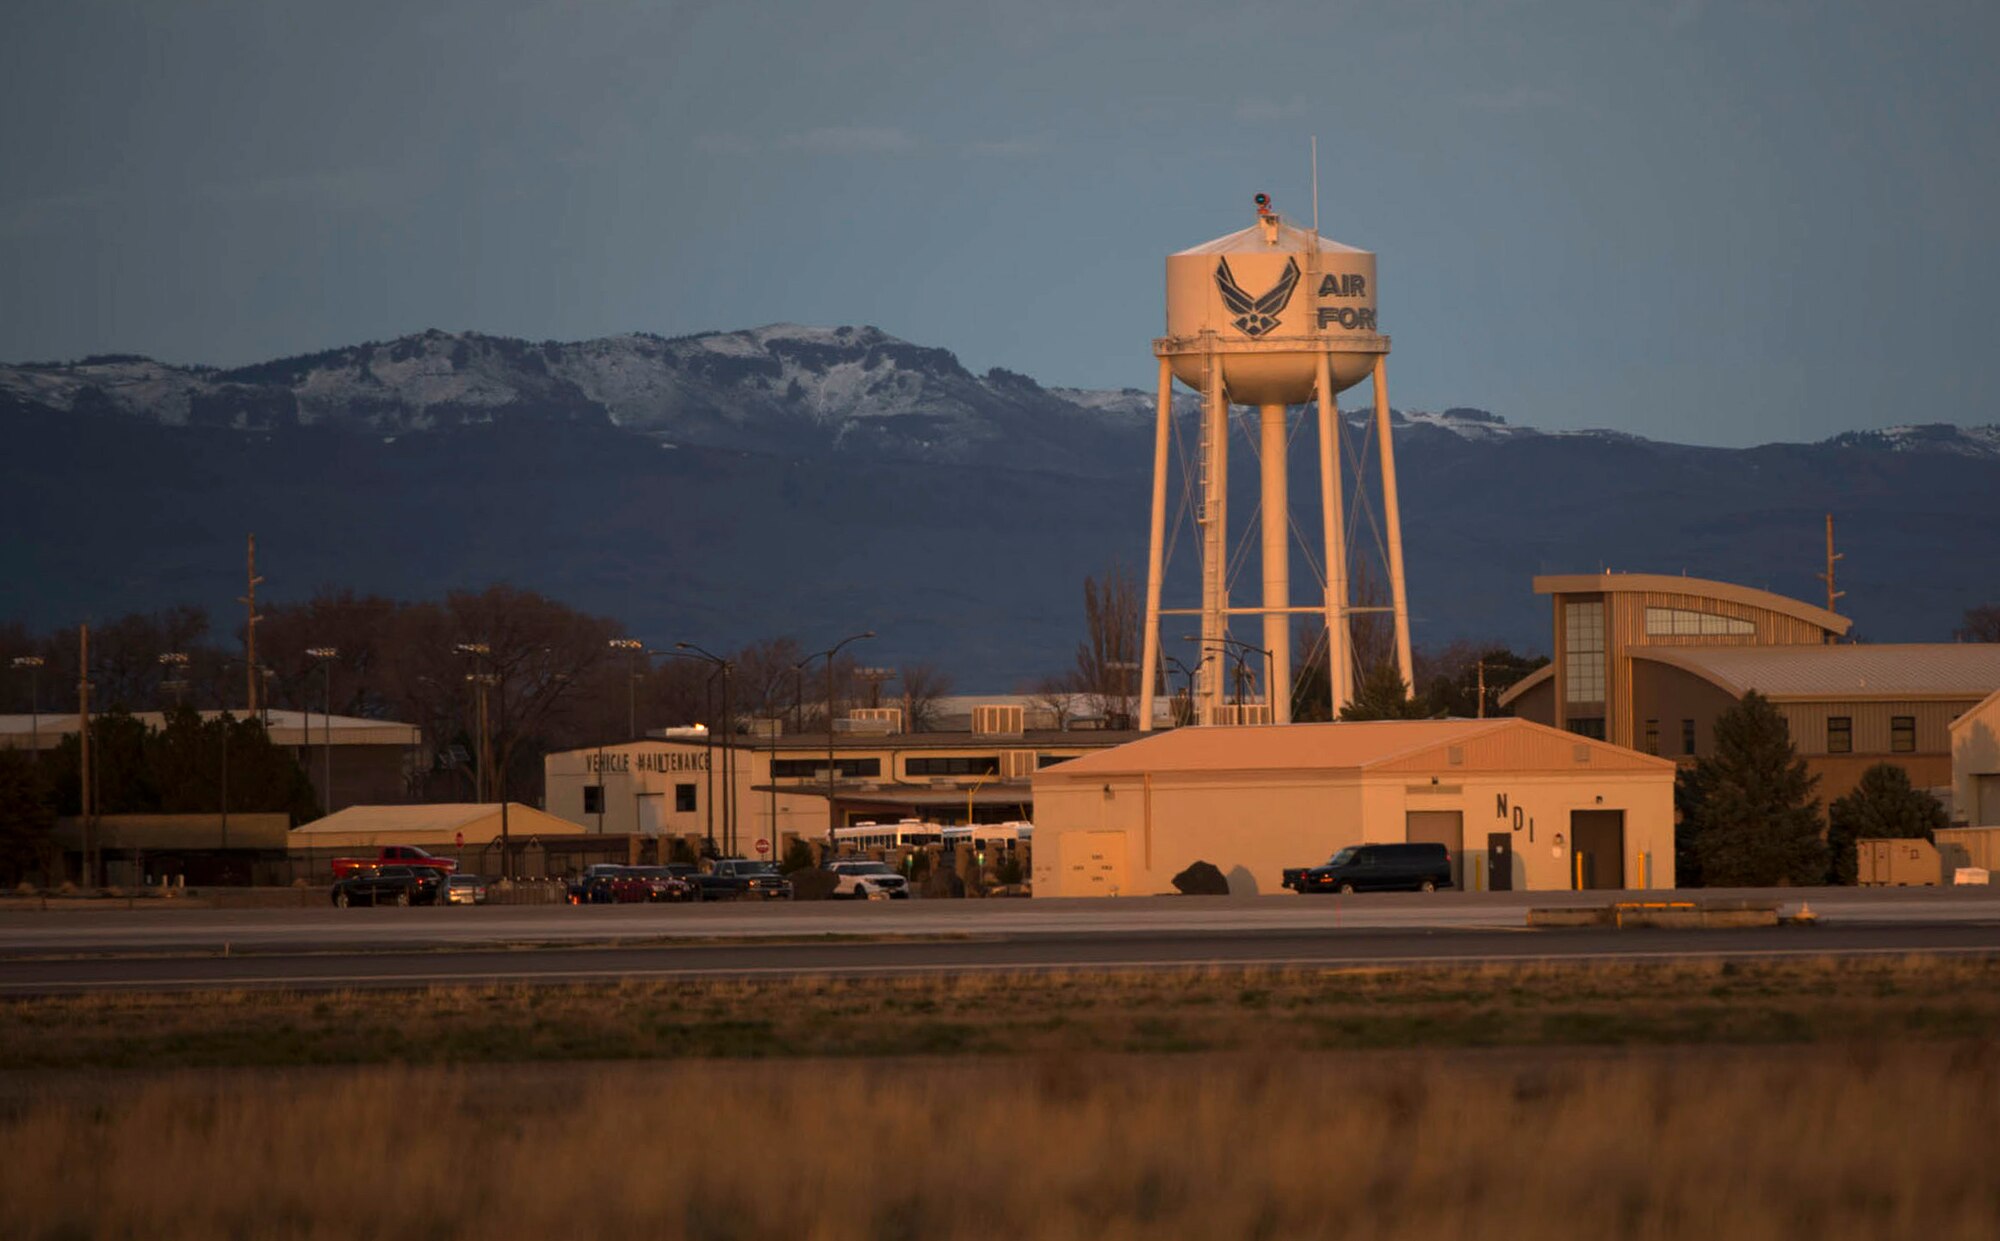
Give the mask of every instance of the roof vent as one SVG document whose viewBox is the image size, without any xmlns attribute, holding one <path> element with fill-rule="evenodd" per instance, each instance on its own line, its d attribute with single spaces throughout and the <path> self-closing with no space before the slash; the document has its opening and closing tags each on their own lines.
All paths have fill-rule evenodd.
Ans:
<svg viewBox="0 0 2000 1241">
<path fill-rule="evenodd" d="M 1004 704 L 987 704 L 975 706 L 972 713 L 972 732 L 979 736 L 1020 736 L 1025 730 L 1025 709 L 1024 705 Z"/>
</svg>

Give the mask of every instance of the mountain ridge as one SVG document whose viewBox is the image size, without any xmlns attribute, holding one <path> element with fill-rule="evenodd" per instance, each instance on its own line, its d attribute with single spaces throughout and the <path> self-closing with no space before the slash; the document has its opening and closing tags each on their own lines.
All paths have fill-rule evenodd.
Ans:
<svg viewBox="0 0 2000 1241">
<path fill-rule="evenodd" d="M 952 355 L 873 330 L 775 326 L 674 338 L 626 335 L 571 346 L 436 331 L 227 370 L 168 366 L 122 354 L 54 365 L 0 367 L 1 494 L 25 514 L 0 541 L 1 618 L 44 627 L 182 602 L 207 602 L 223 618 L 241 591 L 242 535 L 256 530 L 270 598 L 301 598 L 326 585 L 418 598 L 505 579 L 621 620 L 649 638 L 711 640 L 878 629 L 883 663 L 930 659 L 978 688 L 1010 689 L 1066 666 L 1080 633 L 1082 578 L 1144 563 L 1151 479 L 1152 393 L 1048 388 L 1012 371 L 970 372 Z M 1868 640 L 1946 640 L 1965 609 L 2000 597 L 2000 528 L 1989 512 L 2000 489 L 2000 428 L 1915 425 L 1740 449 L 1675 444 L 1613 431 L 1539 431 L 1466 406 L 1394 416 L 1413 629 L 1425 646 L 1468 637 L 1545 650 L 1549 618 L 1532 576 L 1603 568 L 1693 574 L 1818 599 L 1825 513 L 1838 519 L 1844 607 Z M 1306 528 L 1318 494 L 1315 451 L 1293 450 L 1291 490 Z M 1168 607 L 1197 596 L 1186 539 L 1169 567 Z M 1231 453 L 1233 493 L 1257 496 L 1255 453 Z M 1295 547 L 1295 598 L 1312 596 L 1315 558 Z M 1252 537 L 1255 502 L 1232 505 L 1232 542 Z M 1357 453 L 1367 444 L 1366 414 L 1349 412 Z M 1377 536 L 1362 522 L 1349 528 L 1365 552 Z"/>
</svg>

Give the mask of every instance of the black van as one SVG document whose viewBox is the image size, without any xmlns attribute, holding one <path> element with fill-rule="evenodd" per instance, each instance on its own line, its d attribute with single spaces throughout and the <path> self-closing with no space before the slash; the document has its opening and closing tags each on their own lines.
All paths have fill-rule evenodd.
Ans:
<svg viewBox="0 0 2000 1241">
<path fill-rule="evenodd" d="M 1411 843 L 1407 844 L 1365 844 L 1344 848 L 1321 866 L 1285 872 L 1284 885 L 1302 892 L 1355 892 L 1377 890 L 1410 890 L 1428 892 L 1452 887 L 1450 857 L 1442 843 Z"/>
</svg>

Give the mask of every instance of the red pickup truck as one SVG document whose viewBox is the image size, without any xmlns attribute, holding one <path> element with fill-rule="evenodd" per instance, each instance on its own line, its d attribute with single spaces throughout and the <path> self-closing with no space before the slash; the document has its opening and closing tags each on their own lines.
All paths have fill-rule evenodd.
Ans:
<svg viewBox="0 0 2000 1241">
<path fill-rule="evenodd" d="M 330 863 L 335 880 L 345 878 L 358 872 L 388 865 L 431 868 L 448 877 L 458 869 L 457 860 L 431 854 L 418 846 L 382 846 L 376 856 L 369 858 L 336 858 Z"/>
</svg>

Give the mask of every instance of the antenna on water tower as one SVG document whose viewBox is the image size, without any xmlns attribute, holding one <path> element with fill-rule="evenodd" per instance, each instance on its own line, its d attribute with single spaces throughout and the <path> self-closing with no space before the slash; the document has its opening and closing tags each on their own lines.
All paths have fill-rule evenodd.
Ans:
<svg viewBox="0 0 2000 1241">
<path fill-rule="evenodd" d="M 1310 171 L 1312 190 L 1312 204 L 1313 232 L 1317 235 L 1319 228 L 1319 182 L 1317 172 L 1317 140 L 1315 134 L 1311 139 Z"/>
<path fill-rule="evenodd" d="M 1291 619 L 1296 614 L 1319 614 L 1326 625 L 1331 699 L 1335 713 L 1352 698 L 1355 681 L 1348 617 L 1359 611 L 1392 613 L 1397 668 L 1406 686 L 1414 682 L 1386 372 L 1390 340 L 1377 329 L 1375 255 L 1284 224 L 1266 194 L 1257 194 L 1253 226 L 1167 257 L 1166 263 L 1167 334 L 1152 343 L 1159 362 L 1157 413 L 1139 727 L 1150 730 L 1161 659 L 1161 617 L 1200 617 L 1201 650 L 1193 669 L 1196 723 L 1213 725 L 1228 718 L 1224 700 L 1229 658 L 1253 651 L 1264 657 L 1270 723 L 1291 723 Z M 1350 601 L 1338 392 L 1373 377 L 1374 438 L 1379 449 L 1382 551 L 1391 590 L 1391 606 L 1354 608 Z M 1291 515 L 1288 497 L 1288 406 L 1317 404 L 1322 512 L 1319 532 L 1326 574 L 1323 604 L 1294 608 L 1290 599 Z M 1201 583 L 1200 607 L 1162 608 L 1174 380 L 1202 394 L 1198 447 L 1182 481 L 1195 498 L 1193 519 Z M 1235 404 L 1257 406 L 1262 606 L 1230 606 L 1229 448 Z M 1231 619 L 1237 615 L 1263 618 L 1261 647 L 1231 637 Z M 1316 137 L 1311 151 L 1317 219 Z"/>
</svg>

